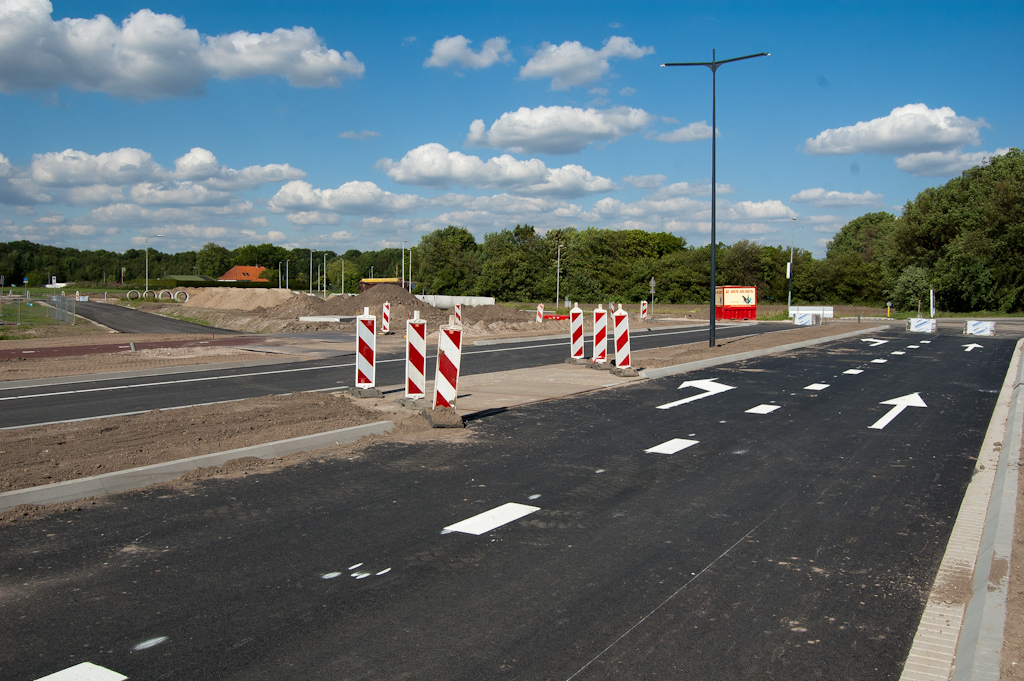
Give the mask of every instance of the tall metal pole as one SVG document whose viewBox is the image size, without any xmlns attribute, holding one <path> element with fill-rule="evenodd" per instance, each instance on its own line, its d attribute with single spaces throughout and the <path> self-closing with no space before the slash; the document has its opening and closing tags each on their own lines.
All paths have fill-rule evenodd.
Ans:
<svg viewBox="0 0 1024 681">
<path fill-rule="evenodd" d="M 162 238 L 165 236 L 161 234 L 153 234 L 155 235 L 150 235 L 145 238 L 145 292 L 148 293 L 148 248 L 148 238 Z M 48 274 L 48 284 L 49 282 L 49 272 Z"/>
<path fill-rule="evenodd" d="M 557 309 L 559 305 L 560 295 L 560 252 L 564 245 L 560 244 L 557 247 L 556 282 L 556 294 L 555 309 Z"/>
<path fill-rule="evenodd" d="M 726 63 L 764 56 L 770 56 L 770 53 L 759 53 L 720 61 L 716 59 L 714 48 L 711 62 L 671 63 L 665 63 L 660 66 L 707 66 L 713 73 L 713 104 L 711 196 L 711 257 L 709 335 L 709 347 L 715 347 L 715 307 L 716 285 L 716 142 L 717 133 L 716 116 L 716 73 L 718 68 Z"/>
<path fill-rule="evenodd" d="M 793 258 L 795 239 L 795 222 L 797 218 L 793 216 L 792 221 L 791 250 L 791 256 L 789 264 L 789 269 L 787 273 L 787 277 L 789 286 L 787 314 L 791 308 L 792 296 L 793 266 Z"/>
<path fill-rule="evenodd" d="M 400 287 L 405 288 L 405 261 L 404 257 L 405 249 L 405 243 L 407 243 L 407 240 L 402 240 L 402 273 L 400 281 Z"/>
<path fill-rule="evenodd" d="M 280 271 L 280 265 L 283 264 L 279 261 L 278 271 L 279 277 L 279 283 L 278 288 L 280 289 L 281 288 L 282 278 L 282 274 Z"/>
<path fill-rule="evenodd" d="M 326 258 L 326 253 L 324 253 L 323 258 L 323 293 L 325 299 L 327 295 L 327 281 Z"/>
<path fill-rule="evenodd" d="M 313 277 L 312 270 L 313 255 L 313 251 L 311 248 L 310 253 L 309 276 L 309 293 L 311 296 L 312 292 Z"/>
<path fill-rule="evenodd" d="M 286 266 L 285 285 L 286 288 L 290 289 L 290 258 L 285 261 Z"/>
</svg>

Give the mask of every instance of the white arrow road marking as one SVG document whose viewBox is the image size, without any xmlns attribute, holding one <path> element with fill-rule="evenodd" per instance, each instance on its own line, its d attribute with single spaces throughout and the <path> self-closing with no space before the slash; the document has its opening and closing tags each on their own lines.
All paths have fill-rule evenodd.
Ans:
<svg viewBox="0 0 1024 681">
<path fill-rule="evenodd" d="M 830 387 L 830 384 L 814 383 L 804 387 L 805 390 L 810 390 L 819 391 Z"/>
<path fill-rule="evenodd" d="M 745 411 L 745 413 L 758 414 L 764 415 L 772 412 L 780 408 L 780 405 L 761 404 Z"/>
<path fill-rule="evenodd" d="M 455 532 L 461 532 L 476 535 L 480 535 L 530 514 L 541 509 L 537 507 L 513 503 L 508 503 L 464 520 L 444 528 L 444 533 Z"/>
<path fill-rule="evenodd" d="M 843 372 L 845 374 L 853 375 L 857 375 L 863 373 L 863 370 L 859 369 L 849 369 Z"/>
<path fill-rule="evenodd" d="M 658 406 L 657 409 L 667 409 L 698 400 L 733 389 L 736 387 L 717 383 L 717 379 L 703 379 L 683 382 L 679 387 L 679 389 L 690 387 L 695 387 L 706 391 L 683 399 Z"/>
<path fill-rule="evenodd" d="M 971 343 L 973 344 L 964 345 L 966 353 L 967 352 L 971 352 L 973 349 L 978 348 L 983 348 L 983 346 L 979 344 Z"/>
<path fill-rule="evenodd" d="M 894 406 L 884 416 L 869 427 L 872 429 L 883 429 L 897 416 L 908 407 L 927 407 L 918 391 L 904 396 L 881 402 L 880 404 Z"/>
<path fill-rule="evenodd" d="M 699 441 L 685 439 L 675 438 L 659 445 L 645 450 L 646 453 L 673 454 L 699 443 Z"/>
<path fill-rule="evenodd" d="M 871 343 L 871 347 L 875 347 L 884 344 L 890 341 L 880 339 L 868 338 L 863 338 L 862 341 Z"/>
</svg>

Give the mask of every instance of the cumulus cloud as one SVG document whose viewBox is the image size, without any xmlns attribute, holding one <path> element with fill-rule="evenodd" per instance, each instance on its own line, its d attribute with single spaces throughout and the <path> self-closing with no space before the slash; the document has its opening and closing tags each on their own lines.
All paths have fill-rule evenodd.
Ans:
<svg viewBox="0 0 1024 681">
<path fill-rule="evenodd" d="M 423 66 L 428 67 L 445 68 L 455 63 L 463 68 L 480 69 L 489 67 L 498 62 L 508 62 L 513 60 L 508 48 L 508 40 L 503 37 L 495 37 L 485 41 L 480 51 L 474 52 L 469 46 L 471 41 L 462 35 L 451 37 L 446 37 L 435 42 L 433 46 L 431 56 L 425 60 Z"/>
<path fill-rule="evenodd" d="M 910 154 L 896 158 L 895 162 L 898 169 L 918 176 L 939 177 L 947 177 L 958 174 L 968 168 L 987 162 L 994 156 L 1006 154 L 1010 148 L 1003 148 L 993 152 L 970 152 L 966 153 L 959 150 L 938 151 Z"/>
<path fill-rule="evenodd" d="M 358 181 L 348 182 L 335 189 L 325 189 L 315 188 L 307 182 L 295 180 L 287 183 L 276 193 L 269 203 L 270 209 L 275 212 L 332 211 L 344 214 L 359 214 L 379 212 L 399 212 L 413 210 L 423 205 L 426 201 L 418 196 L 409 194 L 399 195 L 380 189 L 374 182 Z"/>
<path fill-rule="evenodd" d="M 642 129 L 654 121 L 655 117 L 641 109 L 626 107 L 617 107 L 609 109 L 582 108 L 563 106 L 540 106 L 533 109 L 522 107 L 516 111 L 503 113 L 487 130 L 483 120 L 477 119 L 471 124 L 467 144 L 471 146 L 501 148 L 517 153 L 569 154 L 579 152 L 594 142 L 613 141 Z"/>
<path fill-rule="evenodd" d="M 205 36 L 187 27 L 181 18 L 142 9 L 117 24 L 107 17 L 53 19 L 50 0 L 5 0 L 0 3 L 0 92 L 9 93 L 24 90 L 54 90 L 63 85 L 79 91 L 96 92 L 140 100 L 201 95 L 209 78 L 232 79 L 269 75 L 282 77 L 291 85 L 309 87 L 338 86 L 343 78 L 363 76 L 365 68 L 352 53 L 328 49 L 313 29 L 298 27 L 257 34 L 242 31 L 218 36 Z"/>
<path fill-rule="evenodd" d="M 889 115 L 869 121 L 862 121 L 850 126 L 826 130 L 805 141 L 805 152 L 812 154 L 892 153 L 896 154 L 919 153 L 957 148 L 967 144 L 977 146 L 980 142 L 979 130 L 989 125 L 982 119 L 974 120 L 957 115 L 953 109 L 946 107 L 931 110 L 926 104 L 909 104 L 893 109 Z"/>
<path fill-rule="evenodd" d="M 637 59 L 654 52 L 654 47 L 638 47 L 630 37 L 611 36 L 601 49 L 597 50 L 584 46 L 579 41 L 566 41 L 559 45 L 544 43 L 537 52 L 520 70 L 520 78 L 552 78 L 551 90 L 566 90 L 599 80 L 610 70 L 609 60 L 614 58 Z"/>
<path fill-rule="evenodd" d="M 331 213 L 319 211 L 301 211 L 293 213 L 286 214 L 286 219 L 293 224 L 302 226 L 309 225 L 322 225 L 337 224 L 340 220 L 340 216 L 336 213 Z"/>
<path fill-rule="evenodd" d="M 679 142 L 691 142 L 709 139 L 712 137 L 712 127 L 704 121 L 695 122 L 683 127 L 667 133 L 656 133 L 652 132 L 645 135 L 646 139 L 652 139 L 658 141 L 674 143 Z M 721 132 L 719 129 L 716 134 L 721 137 Z"/>
<path fill-rule="evenodd" d="M 95 155 L 71 149 L 34 155 L 30 168 L 32 180 L 41 185 L 57 187 L 86 186 L 98 184 L 123 185 L 159 177 L 162 170 L 149 153 L 136 148 L 124 148 L 111 152 L 105 152 Z"/>
<path fill-rule="evenodd" d="M 812 188 L 803 190 L 791 196 L 790 201 L 812 204 L 816 206 L 833 207 L 874 206 L 882 205 L 883 195 L 866 191 L 859 194 L 847 192 L 841 192 L 819 188 Z"/>
<path fill-rule="evenodd" d="M 651 189 L 661 187 L 667 178 L 664 174 L 649 174 L 648 175 L 636 176 L 631 175 L 623 178 L 624 182 L 638 188 Z"/>
<path fill-rule="evenodd" d="M 767 200 L 762 202 L 742 201 L 728 206 L 723 217 L 727 219 L 742 220 L 754 219 L 761 220 L 783 219 L 795 217 L 797 214 L 779 200 Z"/>
<path fill-rule="evenodd" d="M 485 188 L 501 188 L 525 195 L 555 195 L 567 197 L 581 196 L 590 193 L 615 189 L 614 183 L 606 178 L 594 175 L 578 165 L 568 165 L 550 170 L 540 159 L 518 160 L 507 154 L 484 161 L 479 157 L 449 150 L 441 144 L 429 143 L 412 150 L 397 162 L 390 159 L 383 159 L 377 164 L 393 180 L 406 184 L 444 188 L 455 185 Z"/>
</svg>

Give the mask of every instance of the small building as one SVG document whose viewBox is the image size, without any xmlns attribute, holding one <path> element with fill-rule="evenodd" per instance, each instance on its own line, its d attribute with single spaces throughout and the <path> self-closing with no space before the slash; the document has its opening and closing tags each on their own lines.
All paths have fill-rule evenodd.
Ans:
<svg viewBox="0 0 1024 681">
<path fill-rule="evenodd" d="M 269 280 L 261 278 L 259 276 L 266 268 L 259 266 L 234 266 L 229 270 L 218 278 L 219 281 L 232 282 L 253 282 L 270 283 Z"/>
</svg>

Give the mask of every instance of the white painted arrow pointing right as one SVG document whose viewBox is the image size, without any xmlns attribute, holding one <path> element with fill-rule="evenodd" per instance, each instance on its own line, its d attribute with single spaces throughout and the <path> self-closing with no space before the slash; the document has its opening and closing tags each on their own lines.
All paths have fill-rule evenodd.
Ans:
<svg viewBox="0 0 1024 681">
<path fill-rule="evenodd" d="M 667 409 L 684 404 L 705 398 L 715 394 L 721 393 L 735 388 L 735 386 L 730 386 L 718 383 L 716 379 L 703 379 L 683 382 L 678 388 L 696 387 L 706 392 L 703 392 L 680 400 L 657 406 L 658 409 Z"/>
<path fill-rule="evenodd" d="M 973 343 L 972 344 L 964 345 L 966 353 L 967 352 L 971 352 L 973 349 L 978 348 L 983 348 L 983 346 L 979 344 Z"/>
<path fill-rule="evenodd" d="M 918 392 L 881 402 L 880 404 L 894 406 L 884 416 L 869 427 L 872 429 L 883 429 L 897 416 L 908 407 L 926 407 L 926 405 Z"/>
<path fill-rule="evenodd" d="M 863 338 L 862 341 L 871 343 L 871 347 L 876 347 L 883 344 L 889 342 L 886 340 L 870 338 Z"/>
</svg>

